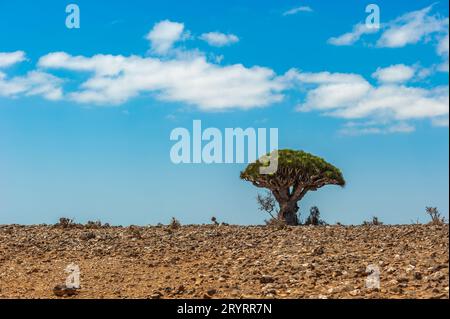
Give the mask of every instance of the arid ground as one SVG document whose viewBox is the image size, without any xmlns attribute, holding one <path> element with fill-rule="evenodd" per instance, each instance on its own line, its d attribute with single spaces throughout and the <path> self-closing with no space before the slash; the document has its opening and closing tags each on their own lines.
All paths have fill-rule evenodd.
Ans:
<svg viewBox="0 0 450 319">
<path fill-rule="evenodd" d="M 67 275 L 64 270 L 69 263 L 77 263 L 81 272 L 81 287 L 75 296 L 64 298 L 449 298 L 449 225 L 361 226 L 302 226 L 280 229 L 261 226 L 242 226 L 212 225 L 172 227 L 101 227 L 76 225 L 71 227 L 0 225 L 0 298 L 62 298 L 55 295 L 53 289 L 56 285 L 64 283 Z M 380 273 L 380 289 L 369 289 L 365 287 L 368 265 L 378 266 Z"/>
</svg>

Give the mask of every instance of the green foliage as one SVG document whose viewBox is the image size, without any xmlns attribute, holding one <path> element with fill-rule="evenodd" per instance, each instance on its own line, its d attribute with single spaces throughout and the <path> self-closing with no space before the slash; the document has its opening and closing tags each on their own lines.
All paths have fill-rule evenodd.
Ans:
<svg viewBox="0 0 450 319">
<path fill-rule="evenodd" d="M 259 174 L 259 168 L 265 165 L 258 160 L 248 165 L 246 169 L 240 175 L 241 179 L 253 182 L 257 184 L 262 182 L 261 187 L 272 184 L 271 182 L 278 181 L 290 187 L 299 182 L 309 185 L 313 188 L 318 188 L 327 184 L 333 184 L 343 186 L 345 185 L 345 181 L 340 170 L 323 159 L 303 151 L 299 151 L 284 149 L 278 151 L 278 168 L 275 174 Z"/>
</svg>

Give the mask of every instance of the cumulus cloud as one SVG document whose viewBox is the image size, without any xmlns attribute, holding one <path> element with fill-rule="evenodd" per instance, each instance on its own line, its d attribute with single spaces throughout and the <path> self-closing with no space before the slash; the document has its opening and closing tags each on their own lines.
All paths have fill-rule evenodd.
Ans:
<svg viewBox="0 0 450 319">
<path fill-rule="evenodd" d="M 311 7 L 307 6 L 302 6 L 294 8 L 293 8 L 289 10 L 284 12 L 283 15 L 283 16 L 294 15 L 300 12 L 313 12 L 313 9 Z"/>
<path fill-rule="evenodd" d="M 55 69 L 63 69 L 91 73 L 90 78 L 80 85 L 80 90 L 69 94 L 69 98 L 81 103 L 120 104 L 142 93 L 151 93 L 157 98 L 164 101 L 181 102 L 193 105 L 205 110 L 221 110 L 229 108 L 248 108 L 265 106 L 282 100 L 283 96 L 280 92 L 286 87 L 271 69 L 257 66 L 248 68 L 240 64 L 221 66 L 208 62 L 204 56 L 195 56 L 187 58 L 176 58 L 169 60 L 163 60 L 153 57 L 97 55 L 92 57 L 72 56 L 63 52 L 47 54 L 39 60 L 40 68 Z"/>
<path fill-rule="evenodd" d="M 50 74 L 39 71 L 30 71 L 24 76 L 9 77 L 6 73 L 0 71 L 0 97 L 17 97 L 22 95 L 29 96 L 39 95 L 49 100 L 57 100 L 62 98 L 62 91 L 61 86 L 62 80 Z M 21 51 L 7 53 L 5 52 L 0 52 L 0 68 L 6 68 L 26 60 L 25 52 Z"/>
<path fill-rule="evenodd" d="M 296 71 L 291 73 L 290 77 L 303 85 L 315 84 L 312 88 L 308 88 L 304 101 L 297 107 L 298 111 L 306 112 L 317 111 L 323 114 L 349 120 L 354 120 L 371 118 L 396 123 L 410 120 L 427 119 L 435 120 L 444 117 L 448 117 L 449 111 L 449 93 L 448 86 L 441 86 L 429 89 L 418 87 L 407 86 L 399 82 L 399 77 L 395 78 L 387 72 L 383 73 L 379 70 L 377 75 L 384 80 L 377 86 L 371 84 L 361 76 L 354 74 L 346 74 L 322 72 L 318 73 L 301 73 Z"/>
<path fill-rule="evenodd" d="M 416 67 L 407 66 L 403 64 L 398 64 L 396 65 L 392 65 L 388 67 L 384 68 L 379 68 L 371 75 L 375 78 L 380 82 L 385 83 L 402 83 L 412 79 L 416 72 Z"/>
<path fill-rule="evenodd" d="M 17 51 L 13 52 L 0 52 L 0 68 L 5 68 L 24 61 L 26 60 L 25 52 L 21 51 Z"/>
<path fill-rule="evenodd" d="M 209 45 L 219 47 L 230 45 L 239 41 L 239 39 L 236 35 L 232 34 L 226 34 L 218 32 L 208 32 L 210 33 L 205 33 L 200 36 L 200 39 L 208 43 Z"/>
<path fill-rule="evenodd" d="M 20 76 L 9 78 L 4 73 L 0 72 L 0 96 L 5 97 L 16 97 L 21 95 L 30 96 L 40 95 L 49 100 L 57 100 L 61 99 L 63 94 L 61 87 L 62 80 L 48 73 L 36 71 L 31 71 L 24 76 Z"/>
<path fill-rule="evenodd" d="M 152 50 L 164 56 L 156 55 L 145 56 L 135 55 L 127 56 L 121 55 L 99 54 L 91 56 L 76 56 L 66 52 L 53 52 L 42 56 L 37 63 L 37 69 L 22 76 L 10 77 L 0 68 L 0 96 L 11 97 L 38 95 L 50 100 L 64 99 L 82 104 L 92 104 L 104 106 L 122 104 L 137 96 L 148 96 L 163 101 L 188 104 L 206 111 L 220 111 L 234 108 L 247 109 L 268 106 L 283 100 L 285 96 L 295 91 L 302 96 L 302 102 L 298 105 L 297 111 L 314 112 L 343 119 L 349 123 L 343 129 L 344 134 L 368 134 L 405 133 L 414 131 L 413 121 L 427 119 L 435 126 L 448 126 L 448 112 L 449 94 L 448 86 L 428 87 L 410 86 L 421 78 L 423 71 L 416 66 L 398 64 L 376 69 L 372 75 L 375 81 L 354 73 L 307 72 L 292 69 L 284 74 L 277 74 L 270 68 L 258 66 L 245 66 L 241 64 L 222 65 L 199 50 L 177 50 L 176 54 L 169 54 L 177 40 L 183 38 L 184 26 L 177 32 L 166 32 L 167 37 L 152 37 Z M 62 88 L 63 80 L 50 73 L 56 70 L 64 70 L 69 78 L 75 73 L 83 80 L 63 94 Z M 25 53 L 19 51 L 11 53 L 0 53 L 3 68 L 25 60 Z M 436 51 L 443 56 L 448 55 L 448 44 L 441 43 Z M 163 38 L 172 40 L 161 46 Z M 160 22 L 151 31 L 159 30 Z"/>
<path fill-rule="evenodd" d="M 147 34 L 146 39 L 150 41 L 151 45 L 151 49 L 153 53 L 160 55 L 164 55 L 168 53 L 176 42 L 186 37 L 186 33 L 184 33 L 184 23 L 173 22 L 168 20 L 165 20 L 160 22 L 156 23 L 152 30 Z"/>
</svg>

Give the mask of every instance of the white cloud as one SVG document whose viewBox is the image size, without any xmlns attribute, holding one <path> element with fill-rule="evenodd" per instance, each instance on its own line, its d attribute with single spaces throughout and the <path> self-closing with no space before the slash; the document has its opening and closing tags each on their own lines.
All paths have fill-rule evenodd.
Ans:
<svg viewBox="0 0 450 319">
<path fill-rule="evenodd" d="M 0 71 L 0 97 L 17 97 L 22 95 L 29 96 L 39 95 L 49 100 L 57 100 L 62 98 L 62 91 L 61 86 L 62 80 L 50 74 L 39 71 L 30 71 L 24 76 L 8 77 L 6 73 Z M 0 68 L 6 68 L 26 60 L 25 52 L 21 51 L 9 52 L 11 53 L 0 52 Z"/>
<path fill-rule="evenodd" d="M 326 115 L 350 120 L 354 120 L 371 118 L 396 123 L 410 120 L 427 119 L 432 120 L 448 116 L 449 112 L 449 95 L 448 86 L 442 86 L 428 89 L 417 87 L 406 86 L 399 83 L 382 82 L 379 86 L 372 85 L 362 77 L 354 74 L 345 74 L 322 72 L 320 73 L 299 73 L 295 76 L 290 74 L 291 78 L 298 81 L 302 85 L 316 84 L 312 88 L 308 88 L 304 101 L 296 108 L 300 111 L 306 112 L 311 111 L 318 111 Z"/>
<path fill-rule="evenodd" d="M 50 74 L 38 71 L 31 71 L 24 76 L 19 76 L 8 79 L 6 75 L 0 72 L 0 96 L 7 97 L 16 97 L 20 95 L 31 96 L 39 95 L 49 100 L 57 100 L 61 99 L 63 94 L 61 87 L 62 80 Z"/>
<path fill-rule="evenodd" d="M 379 68 L 371 75 L 375 78 L 382 83 L 402 83 L 412 79 L 416 72 L 416 67 L 407 66 L 403 64 L 398 64 L 396 65 L 392 65 L 388 67 L 384 68 Z"/>
<path fill-rule="evenodd" d="M 415 127 L 407 123 L 402 122 L 395 124 L 389 124 L 373 121 L 371 122 L 349 122 L 344 125 L 344 127 L 338 132 L 342 135 L 354 136 L 380 134 L 405 133 L 410 133 L 415 131 Z"/>
<path fill-rule="evenodd" d="M 104 105 L 120 105 L 135 97 L 146 95 L 159 100 L 192 105 L 202 110 L 217 111 L 234 108 L 245 109 L 268 106 L 281 101 L 290 90 L 299 89 L 305 95 L 297 111 L 314 112 L 358 123 L 343 127 L 348 134 L 379 134 L 414 131 L 411 121 L 429 119 L 434 126 L 448 126 L 449 102 L 448 86 L 426 88 L 406 85 L 409 81 L 416 84 L 423 72 L 419 67 L 399 64 L 377 69 L 372 75 L 378 82 L 374 85 L 362 76 L 354 73 L 302 72 L 292 69 L 282 75 L 278 75 L 270 68 L 255 66 L 248 67 L 241 64 L 223 65 L 219 64 L 222 58 L 216 60 L 197 50 L 177 50 L 173 53 L 162 57 L 133 55 L 129 56 L 100 54 L 89 56 L 74 56 L 65 52 L 54 52 L 41 57 L 38 62 L 37 69 L 22 76 L 9 77 L 0 70 L 0 96 L 12 97 L 38 95 L 50 100 L 65 99 L 78 103 Z M 70 72 L 83 73 L 87 78 L 64 94 L 61 87 L 64 81 L 42 70 L 65 70 Z M 25 59 L 25 53 L 3 56 L 3 66 L 9 66 Z M 173 41 L 157 52 L 168 54 L 172 50 L 174 41 L 184 36 L 172 36 Z M 448 55 L 448 45 L 442 44 L 435 49 L 443 56 Z M 151 49 L 162 48 L 154 43 L 154 37 Z M 178 34 L 183 34 L 184 27 Z"/>
<path fill-rule="evenodd" d="M 222 66 L 208 62 L 204 56 L 196 56 L 185 58 L 176 58 L 169 60 L 163 60 L 151 57 L 98 55 L 91 57 L 71 56 L 66 53 L 51 53 L 41 58 L 38 65 L 43 68 L 61 69 L 90 72 L 92 76 L 81 85 L 79 90 L 68 94 L 70 98 L 80 103 L 121 104 L 142 93 L 150 93 L 162 101 L 182 102 L 194 105 L 204 110 L 221 110 L 231 108 L 240 108 L 244 109 L 269 105 L 282 100 L 283 96 L 280 92 L 286 87 L 271 69 L 256 66 L 248 68 L 240 64 Z"/>
<path fill-rule="evenodd" d="M 376 43 L 376 47 L 381 48 L 400 48 L 412 44 L 416 44 L 420 42 L 426 42 L 440 40 L 437 50 L 440 55 L 444 56 L 444 62 L 440 68 L 442 70 L 448 69 L 448 59 L 445 59 L 445 51 L 448 57 L 448 38 L 443 37 L 442 34 L 448 33 L 449 20 L 448 17 L 441 17 L 440 15 L 431 13 L 433 6 L 429 6 L 420 10 L 409 12 L 393 20 L 386 23 L 381 26 L 381 34 Z M 377 32 L 379 30 L 372 28 L 368 28 L 362 23 L 358 23 L 353 27 L 352 31 L 337 37 L 333 37 L 328 40 L 329 44 L 340 46 L 345 45 L 351 45 L 355 43 L 364 35 Z M 447 50 L 444 48 L 447 44 Z"/>
<path fill-rule="evenodd" d="M 379 29 L 375 28 L 370 28 L 365 25 L 367 24 L 359 23 L 354 26 L 353 27 L 352 31 L 337 37 L 333 37 L 329 39 L 328 38 L 328 43 L 337 46 L 344 46 L 351 45 L 357 42 L 361 37 L 362 36 L 366 34 L 371 34 L 375 33 L 379 31 Z"/>
<path fill-rule="evenodd" d="M 283 15 L 284 16 L 290 15 L 294 15 L 300 12 L 313 12 L 313 9 L 311 7 L 307 6 L 301 6 L 299 7 L 293 8 L 289 10 L 284 12 Z"/>
<path fill-rule="evenodd" d="M 427 36 L 437 32 L 444 32 L 448 27 L 448 18 L 442 18 L 436 15 L 430 15 L 430 11 L 432 10 L 432 5 L 423 9 L 407 13 L 401 16 L 389 23 L 377 43 L 377 46 L 394 48 L 403 47 L 409 44 L 415 44 L 420 41 L 425 40 Z"/>
<path fill-rule="evenodd" d="M 445 117 L 441 117 L 433 119 L 432 122 L 433 126 L 442 127 L 448 127 L 449 125 L 449 117 L 447 116 Z"/>
<path fill-rule="evenodd" d="M 236 35 L 232 34 L 226 34 L 218 32 L 208 32 L 210 33 L 205 33 L 200 36 L 200 39 L 206 42 L 210 45 L 213 46 L 220 47 L 236 43 L 240 40 L 239 39 Z"/>
<path fill-rule="evenodd" d="M 20 51 L 16 51 L 14 52 L 0 52 L 0 68 L 5 68 L 24 61 L 26 60 L 25 53 L 26 52 Z"/>
<path fill-rule="evenodd" d="M 442 57 L 444 61 L 440 64 L 438 69 L 441 71 L 445 72 L 449 72 L 449 34 L 447 30 L 447 34 L 441 38 L 438 44 L 437 49 L 437 53 Z"/>
<path fill-rule="evenodd" d="M 159 55 L 164 55 L 168 53 L 176 42 L 184 38 L 187 34 L 183 32 L 184 30 L 184 23 L 173 22 L 168 20 L 165 20 L 160 22 L 156 23 L 152 30 L 147 34 L 146 39 L 150 41 L 151 43 L 152 52 Z"/>
</svg>

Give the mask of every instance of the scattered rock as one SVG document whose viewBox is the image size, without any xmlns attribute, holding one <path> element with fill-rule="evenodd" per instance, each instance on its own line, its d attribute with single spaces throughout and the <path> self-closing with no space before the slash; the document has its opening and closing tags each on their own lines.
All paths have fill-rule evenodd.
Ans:
<svg viewBox="0 0 450 319">
<path fill-rule="evenodd" d="M 268 275 L 264 275 L 260 277 L 260 282 L 263 284 L 272 283 L 276 280 L 274 278 Z"/>
<path fill-rule="evenodd" d="M 276 229 L 259 226 L 185 225 L 172 232 L 168 226 L 92 227 L 77 224 L 70 228 L 39 226 L 0 225 L 0 298 L 44 298 L 78 296 L 81 292 L 67 290 L 62 286 L 49 289 L 47 282 L 61 282 L 67 275 L 65 269 L 69 263 L 79 264 L 81 272 L 82 298 L 320 298 L 428 298 L 448 298 L 449 260 L 448 225 L 432 228 L 427 225 L 388 226 L 365 228 L 357 226 L 289 227 Z M 371 274 L 365 273 L 368 264 L 379 266 L 382 289 L 365 289 L 365 281 Z M 24 287 L 24 283 L 30 283 L 32 288 Z"/>
<path fill-rule="evenodd" d="M 321 247 L 318 247 L 314 249 L 313 248 L 312 254 L 316 256 L 319 256 L 324 254 L 325 252 L 325 251 L 324 247 L 320 246 Z"/>
<path fill-rule="evenodd" d="M 73 296 L 78 294 L 78 289 L 74 288 L 70 288 L 65 285 L 58 285 L 53 288 L 53 294 L 59 297 L 69 296 Z"/>
<path fill-rule="evenodd" d="M 80 235 L 80 239 L 85 240 L 90 240 L 96 238 L 96 236 L 94 232 L 85 232 L 87 233 L 83 233 Z"/>
<path fill-rule="evenodd" d="M 217 291 L 216 289 L 209 289 L 207 292 L 208 295 L 211 296 L 215 295 Z"/>
<path fill-rule="evenodd" d="M 423 277 L 421 273 L 416 271 L 414 274 L 414 279 L 419 280 L 421 280 Z"/>
</svg>

